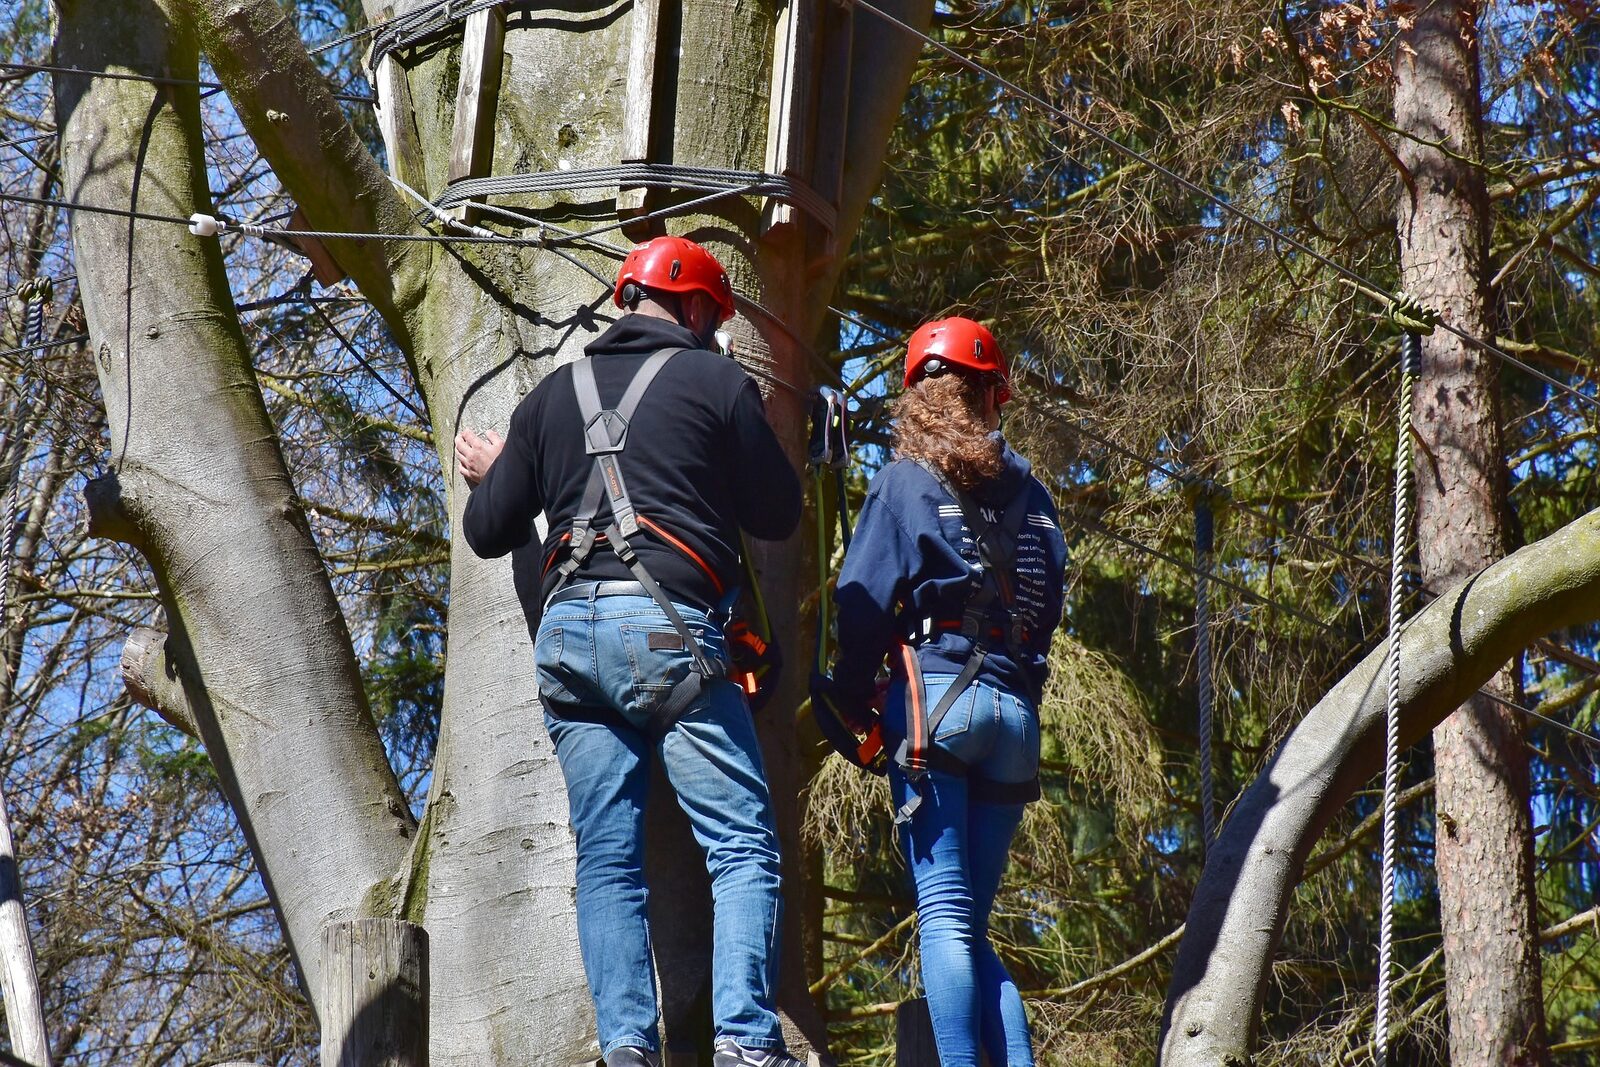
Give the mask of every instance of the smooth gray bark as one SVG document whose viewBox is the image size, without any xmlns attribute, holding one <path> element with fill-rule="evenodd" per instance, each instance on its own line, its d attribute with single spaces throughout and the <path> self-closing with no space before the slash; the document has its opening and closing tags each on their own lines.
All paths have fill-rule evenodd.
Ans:
<svg viewBox="0 0 1600 1067">
<path fill-rule="evenodd" d="M 183 226 L 78 212 L 71 218 L 75 261 L 111 433 L 111 474 L 90 485 L 91 531 L 138 546 L 157 576 L 183 690 L 210 758 L 244 828 L 308 988 L 318 989 L 317 939 L 326 920 L 357 913 L 390 882 L 409 849 L 415 826 L 388 763 L 366 701 L 350 637 L 290 482 L 233 307 L 217 241 L 191 237 Z M 63 75 L 55 83 L 65 191 L 73 202 L 182 217 L 209 208 L 196 87 Z M 149 0 L 72 0 L 58 4 L 57 61 L 89 69 L 118 68 L 178 79 L 198 77 L 196 42 L 168 6 Z"/>
<path fill-rule="evenodd" d="M 51 1056 L 45 1029 L 41 996 L 23 899 L 22 882 L 4 792 L 0 789 L 0 985 L 11 1048 L 16 1056 L 34 1067 L 51 1067 Z"/>
<path fill-rule="evenodd" d="M 428 808 L 410 855 L 389 865 L 363 866 L 362 912 L 424 922 L 431 934 L 430 1056 L 435 1064 L 571 1063 L 592 1049 L 593 1029 L 573 923 L 573 855 L 562 781 L 541 722 L 527 636 L 507 561 L 478 561 L 459 540 L 452 550 L 450 631 L 443 715 Z M 458 520 L 468 493 L 454 472 L 449 442 L 459 426 L 504 428 L 513 407 L 552 366 L 574 357 L 613 317 L 606 286 L 546 250 L 346 241 L 330 249 L 387 320 L 424 394 L 444 469 L 452 521 Z M 410 213 L 363 151 L 276 2 L 183 0 L 213 66 L 263 155 L 315 226 L 393 234 L 411 228 Z M 609 166 L 617 160 L 630 5 L 617 1 L 575 11 L 510 14 L 494 156 L 499 172 Z M 718 0 L 683 8 L 674 75 L 660 82 L 661 160 L 759 170 L 763 162 L 773 9 Z M 810 377 L 805 347 L 821 318 L 839 263 L 816 254 L 821 238 L 805 225 L 762 231 L 760 207 L 732 197 L 715 211 L 674 219 L 669 229 L 708 243 L 755 302 L 732 328 L 742 357 L 801 390 Z M 163 590 L 194 668 L 178 663 L 209 751 L 228 778 L 270 779 L 274 755 L 247 731 L 207 730 L 207 704 L 231 679 L 201 668 L 223 660 L 262 687 L 230 697 L 228 723 L 305 697 L 214 616 L 193 620 L 195 591 L 165 576 Z M 386 799 L 369 757 L 319 745 L 323 759 L 295 771 L 324 781 L 309 791 L 277 789 L 272 826 L 256 815 L 250 788 L 233 792 L 292 940 L 329 916 L 324 900 L 274 881 L 276 850 L 302 848 L 307 824 L 331 843 L 372 835 L 326 818 L 325 791 L 342 804 Z M 869 196 L 917 53 L 917 44 L 878 25 L 857 26 L 849 162 L 839 229 L 845 247 Z M 85 279 L 96 337 L 110 340 L 103 372 L 114 433 L 129 424 L 131 443 L 144 447 L 147 421 L 128 422 L 117 381 L 128 377 L 144 411 L 186 410 L 157 372 L 140 344 L 126 361 L 111 328 L 122 314 L 136 343 L 162 286 L 142 284 L 132 316 L 124 309 L 113 226 L 84 226 L 79 258 L 101 257 Z M 396 57 L 388 77 L 415 106 L 390 121 L 416 148 L 404 156 L 405 180 L 433 195 L 444 186 L 456 89 L 453 44 Z M 790 868 L 790 893 L 798 893 L 798 765 L 790 722 L 804 680 L 792 671 L 788 691 L 761 722 Z M 122 511 L 103 506 L 103 529 L 131 538 L 197 506 L 141 480 L 131 445 L 123 448 Z M 189 261 L 170 263 L 172 275 L 212 285 L 200 303 L 215 310 L 207 345 L 238 351 L 238 327 L 220 298 L 214 246 L 141 224 L 136 241 L 164 240 Z M 791 906 L 783 998 L 814 1038 L 821 1028 L 805 989 L 796 933 L 804 909 Z M 792 544 L 758 549 L 772 605 L 798 603 L 797 555 Z M 116 192 L 126 197 L 138 123 L 77 132 L 78 150 L 123 153 Z M 805 428 L 801 395 L 781 388 L 768 397 L 773 421 L 797 458 Z M 168 188 L 194 190 L 193 144 L 146 167 Z M 235 468 L 207 481 L 207 505 L 229 510 L 252 480 Z M 582 192 L 559 197 L 578 217 L 611 213 L 610 194 Z M 609 278 L 626 243 L 612 233 L 616 251 L 573 250 L 589 268 Z M 352 721 L 366 714 L 360 695 L 333 687 L 321 695 Z M 270 430 L 242 432 L 237 418 L 218 434 L 276 454 Z M 932 17 L 930 0 L 906 0 L 891 9 L 918 25 Z M 253 410 L 260 403 L 246 366 L 227 386 Z M 210 561 L 183 556 L 177 574 L 204 585 Z M 126 16 L 159 27 L 167 10 L 143 2 Z M 247 549 L 297 560 L 302 546 L 280 542 Z M 797 620 L 791 612 L 776 620 L 789 648 L 797 647 Z M 101 41 L 142 41 L 132 30 L 103 24 Z M 99 191 L 81 161 L 74 180 L 92 196 Z M 369 2 L 368 17 L 382 20 L 396 8 Z M 188 207 L 168 197 L 156 209 L 187 215 Z M 166 541 L 144 536 L 146 552 L 168 552 Z M 127 97 L 122 110 L 151 104 L 147 93 Z M 327 644 L 348 650 L 348 635 L 328 633 Z M 106 59 L 80 43 L 85 65 Z"/>
<path fill-rule="evenodd" d="M 1290 900 L 1311 847 L 1337 812 L 1382 767 L 1385 696 L 1382 646 L 1351 671 L 1296 726 L 1263 771 L 1241 797 L 1211 852 L 1194 897 L 1169 987 L 1161 1040 L 1161 1062 L 1168 1067 L 1241 1067 L 1250 1062 L 1272 959 L 1287 920 Z M 1490 566 L 1442 595 L 1408 623 L 1403 634 L 1401 745 L 1419 740 L 1532 640 L 1546 633 L 1600 618 L 1600 510 Z"/>
</svg>

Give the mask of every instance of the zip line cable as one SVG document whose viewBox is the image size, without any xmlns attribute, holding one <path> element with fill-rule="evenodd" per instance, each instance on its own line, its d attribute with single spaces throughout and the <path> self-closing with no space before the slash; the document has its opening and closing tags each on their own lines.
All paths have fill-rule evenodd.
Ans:
<svg viewBox="0 0 1600 1067">
<path fill-rule="evenodd" d="M 47 64 L 0 62 L 0 70 L 11 71 L 15 76 L 11 78 L 0 78 L 2 82 L 41 73 L 65 75 L 82 75 L 100 79 L 141 82 L 149 84 L 196 87 L 215 93 L 226 90 L 220 83 L 192 79 L 107 70 L 98 70 Z M 333 97 L 338 100 L 351 103 L 376 104 L 376 97 L 334 92 Z"/>
<path fill-rule="evenodd" d="M 1021 86 L 865 0 L 846 0 L 942 53 L 959 65 L 1043 109 L 1064 123 L 1095 138 L 1117 153 L 1148 167 L 1242 222 L 1306 255 L 1362 289 L 1370 298 L 1394 305 L 1401 302 L 1401 296 L 1390 292 L 1349 267 L 1320 252 L 1142 152 L 1125 144 Z M 1600 410 L 1600 399 L 1569 385 L 1447 321 L 1439 321 L 1438 326 L 1469 345 L 1502 360 L 1550 386 Z"/>
</svg>

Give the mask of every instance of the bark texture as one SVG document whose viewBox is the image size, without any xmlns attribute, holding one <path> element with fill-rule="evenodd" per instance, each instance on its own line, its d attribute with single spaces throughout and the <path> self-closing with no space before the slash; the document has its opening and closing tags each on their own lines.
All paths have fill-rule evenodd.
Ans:
<svg viewBox="0 0 1600 1067">
<path fill-rule="evenodd" d="M 1385 706 L 1384 647 L 1379 647 L 1346 676 L 1297 725 L 1239 801 L 1209 855 L 1193 900 L 1168 991 L 1161 1041 L 1161 1063 L 1168 1067 L 1242 1067 L 1250 1062 L 1273 955 L 1284 928 L 1292 895 L 1314 843 L 1337 811 L 1382 768 Z M 1404 629 L 1400 743 L 1417 742 L 1533 639 L 1555 630 L 1593 620 L 1600 610 L 1600 511 L 1595 511 L 1454 586 L 1412 619 Z"/>
<path fill-rule="evenodd" d="M 416 846 L 396 888 L 391 910 L 430 931 L 431 1057 L 433 1064 L 572 1063 L 592 1054 L 593 1027 L 573 923 L 573 853 L 561 777 L 543 727 L 531 670 L 531 652 L 507 561 L 480 561 L 459 541 L 452 549 L 450 632 L 443 712 L 431 794 Z M 458 427 L 505 428 L 512 407 L 553 367 L 576 356 L 613 318 L 609 288 L 545 249 L 412 245 L 387 250 L 390 279 L 364 261 L 340 261 L 386 315 L 415 370 L 438 440 L 452 517 L 458 519 L 468 492 L 453 470 L 450 441 Z M 348 158 L 352 133 L 272 0 L 188 0 L 208 56 L 265 157 L 311 219 L 337 221 L 335 228 L 388 232 L 402 206 L 369 162 Z M 497 174 L 610 166 L 619 160 L 631 4 L 618 0 L 570 10 L 509 10 L 493 158 Z M 674 8 L 664 27 L 655 105 L 658 161 L 756 170 L 763 166 L 775 10 L 771 5 L 712 0 Z M 752 301 L 732 327 L 739 355 L 799 390 L 809 384 L 806 345 L 818 325 L 838 264 L 816 255 L 821 238 L 805 225 L 763 230 L 759 205 L 731 198 L 661 226 L 709 245 Z M 433 196 L 446 184 L 457 86 L 459 39 L 391 55 L 381 80 L 404 113 L 384 116 L 404 144 L 391 164 L 408 183 Z M 850 163 L 839 228 L 846 245 L 868 199 L 918 51 L 912 41 L 874 24 L 857 33 L 853 61 L 861 88 L 849 106 Z M 791 717 L 804 680 L 791 671 L 790 688 L 761 719 L 761 730 L 786 853 L 788 893 L 798 893 L 798 778 Z M 821 1040 L 821 1022 L 805 990 L 798 933 L 804 907 L 789 907 L 782 1002 L 791 1016 L 793 1036 Z M 562 221 L 615 218 L 610 191 L 522 198 L 514 204 Z M 762 546 L 757 551 L 773 606 L 799 602 L 794 546 Z M 769 393 L 769 415 L 797 459 L 805 430 L 800 393 L 781 388 Z M 665 896 L 705 881 L 680 850 L 652 869 Z M 627 243 L 613 232 L 609 250 L 571 249 L 573 257 L 603 277 L 612 277 Z M 917 25 L 931 18 L 930 0 L 904 0 L 889 9 Z M 364 6 L 373 22 L 417 6 L 372 1 Z M 794 613 L 776 620 L 788 647 L 798 647 Z M 679 942 L 674 951 L 691 978 L 700 966 Z M 329 174 L 350 174 L 349 182 L 329 186 Z"/>
<path fill-rule="evenodd" d="M 199 733 L 249 839 L 308 988 L 318 989 L 318 937 L 324 921 L 357 913 L 390 880 L 409 847 L 415 826 L 388 764 L 364 694 L 350 636 L 290 482 L 235 315 L 217 241 L 191 237 L 183 226 L 78 212 L 72 218 L 72 238 L 92 346 L 111 429 L 111 474 L 90 486 L 93 530 L 137 545 L 156 574 L 174 640 L 169 646 Z M 197 87 L 61 75 L 55 84 L 65 192 L 73 202 L 181 217 L 210 208 L 201 145 Z M 58 4 L 57 59 L 62 64 L 186 79 L 199 75 L 195 39 L 169 5 L 149 0 L 72 0 Z"/>
<path fill-rule="evenodd" d="M 1481 696 L 1472 698 L 1434 730 L 1437 822 L 1436 851 L 1452 1062 L 1460 1067 L 1546 1063 L 1535 901 L 1528 762 L 1521 722 L 1514 712 Z M 1477 2 L 1449 0 L 1419 6 L 1411 28 L 1403 33 L 1396 65 L 1395 122 L 1415 139 L 1401 139 L 1397 153 L 1409 174 L 1398 211 L 1404 290 L 1442 311 L 1446 320 L 1480 337 L 1495 337 L 1488 293 L 1488 200 L 1482 171 L 1468 161 L 1482 158 Z M 1504 554 L 1506 486 L 1498 396 L 1498 363 L 1441 329 L 1425 339 L 1417 402 L 1417 536 L 1424 589 L 1444 589 Z M 1502 697 L 1515 694 L 1514 679 L 1505 671 L 1490 684 Z"/>
</svg>

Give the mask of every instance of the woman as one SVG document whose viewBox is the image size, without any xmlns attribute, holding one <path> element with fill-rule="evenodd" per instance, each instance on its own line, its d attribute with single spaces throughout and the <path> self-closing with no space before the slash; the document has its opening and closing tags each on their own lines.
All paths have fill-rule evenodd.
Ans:
<svg viewBox="0 0 1600 1067">
<path fill-rule="evenodd" d="M 894 460 L 872 481 L 835 593 L 839 653 L 831 678 L 817 678 L 814 705 L 825 728 L 830 710 L 854 732 L 870 732 L 877 673 L 888 656 L 892 677 L 882 725 L 901 837 L 916 884 L 924 984 L 942 1067 L 978 1067 L 981 1046 L 994 1066 L 1029 1067 L 1034 1063 L 1022 1000 L 988 939 L 988 917 L 1025 803 L 1038 796 L 1039 731 L 1037 705 L 1046 674 L 1046 653 L 1061 616 L 1066 549 L 1052 499 L 998 431 L 1000 408 L 1010 398 L 1006 363 L 989 330 L 968 318 L 950 318 L 923 325 L 909 341 L 904 393 L 895 406 Z M 852 738 L 845 755 L 857 762 L 871 762 Z"/>
</svg>

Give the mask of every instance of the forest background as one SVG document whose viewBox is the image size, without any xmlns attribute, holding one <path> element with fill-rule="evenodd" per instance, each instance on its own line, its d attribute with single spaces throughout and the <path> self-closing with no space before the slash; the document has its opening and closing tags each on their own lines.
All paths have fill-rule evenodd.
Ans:
<svg viewBox="0 0 1600 1067">
<path fill-rule="evenodd" d="M 924 55 L 817 349 L 858 412 L 851 500 L 886 456 L 887 409 L 907 333 L 926 318 L 961 311 L 991 321 L 1021 380 L 1005 431 L 1058 491 L 1072 550 L 1068 612 L 1044 709 L 1045 801 L 1030 809 L 996 913 L 994 935 L 1025 992 L 1045 1064 L 1152 1063 L 1172 950 L 1204 858 L 1196 706 L 1195 510 L 1209 509 L 1217 525 L 1210 599 L 1218 807 L 1250 781 L 1290 726 L 1385 633 L 1396 329 L 1334 273 L 1272 245 L 1162 179 L 931 51 Z M 105 464 L 108 430 L 83 332 L 63 212 L 6 204 L 0 471 L 18 479 L 16 563 L 4 628 L 0 767 L 21 857 L 55 1062 L 81 1064 L 314 1063 L 317 1034 L 251 856 L 199 743 L 126 695 L 117 663 L 129 631 L 158 623 L 157 591 L 140 555 L 86 532 L 82 485 Z M 1379 281 L 1398 289 L 1392 78 L 1400 4 L 1131 3 L 941 4 L 933 35 Z M 442 692 L 449 556 L 442 472 L 411 380 L 380 319 L 352 288 L 312 286 L 304 259 L 273 245 L 232 236 L 223 245 L 263 394 L 355 644 L 390 758 L 416 814 L 427 792 Z M 1600 229 L 1600 21 L 1590 3 L 1489 3 L 1479 20 L 1498 343 L 1545 371 L 1593 392 Z M 915 993 L 915 937 L 908 887 L 892 846 L 886 793 L 816 750 L 805 837 L 826 884 L 823 968 L 811 976 L 842 1063 L 891 1064 L 894 1006 Z M 1272 975 L 1259 1064 L 1350 1061 L 1371 1025 L 1378 897 L 1375 785 L 1349 805 L 1310 863 Z M 1507 367 L 1501 395 L 1512 546 L 1533 542 L 1598 505 L 1595 411 Z M 1540 928 L 1592 911 L 1600 885 L 1600 745 L 1531 718 L 1527 723 Z M 1407 753 L 1400 842 L 1398 1014 L 1408 1063 L 1446 1062 L 1430 753 L 1426 743 Z M 1553 1061 L 1586 1064 L 1600 1046 L 1600 936 L 1593 921 L 1547 941 L 1540 958 Z M 61 193 L 48 77 L 0 72 L 0 189 L 46 199 Z M 291 206 L 221 94 L 203 101 L 212 192 L 235 218 L 283 221 Z M 1600 629 L 1588 627 L 1518 662 L 1521 704 L 1594 734 Z M 50 13 L 40 0 L 0 0 L 8 62 L 50 63 Z M 308 43 L 332 42 L 362 24 L 355 2 L 286 2 Z M 42 350 L 24 351 L 19 285 L 41 275 L 55 280 Z M 359 39 L 318 54 L 339 92 L 365 95 Z M 373 151 L 383 149 L 369 106 L 346 106 Z"/>
</svg>

